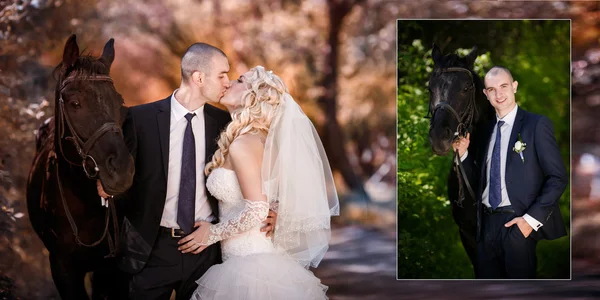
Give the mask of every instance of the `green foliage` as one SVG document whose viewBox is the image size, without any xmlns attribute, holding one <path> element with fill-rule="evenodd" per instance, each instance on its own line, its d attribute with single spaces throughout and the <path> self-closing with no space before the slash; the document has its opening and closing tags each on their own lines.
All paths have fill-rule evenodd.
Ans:
<svg viewBox="0 0 600 300">
<path fill-rule="evenodd" d="M 420 40 L 415 40 L 410 46 L 399 45 L 398 67 L 402 70 L 412 70 L 399 79 L 398 94 L 398 200 L 398 278 L 468 278 L 473 276 L 469 260 L 461 244 L 457 227 L 452 219 L 450 203 L 446 195 L 446 182 L 451 163 L 451 157 L 441 157 L 433 155 L 429 147 L 427 134 L 429 123 L 424 117 L 427 113 L 429 99 L 426 84 L 433 67 L 430 50 L 423 47 Z M 477 69 L 482 70 L 489 65 L 489 55 L 486 54 L 476 60 Z"/>
<path fill-rule="evenodd" d="M 398 45 L 398 237 L 398 278 L 474 278 L 470 262 L 461 244 L 457 226 L 452 219 L 450 204 L 447 197 L 446 184 L 451 164 L 451 157 L 439 157 L 432 154 L 427 136 L 429 123 L 424 117 L 427 113 L 429 96 L 427 89 L 427 82 L 433 67 L 430 47 L 425 47 L 420 39 Z M 515 21 L 511 22 L 496 22 L 496 32 L 504 32 L 505 43 L 496 40 L 493 45 L 505 45 L 480 55 L 475 62 L 475 70 L 481 77 L 495 63 L 511 70 L 518 83 L 517 102 L 526 110 L 548 116 L 553 122 L 557 139 L 565 164 L 569 170 L 569 23 Z M 568 278 L 570 257 L 569 236 L 553 241 L 541 241 L 538 246 L 538 278 Z M 566 227 L 570 223 L 569 195 L 568 189 L 559 200 Z M 468 54 L 471 48 L 455 50 L 460 55 Z M 478 49 L 487 49 L 484 41 Z M 411 28 L 418 27 L 418 23 L 410 23 Z M 547 51 L 548 43 L 553 46 L 552 51 Z"/>
</svg>

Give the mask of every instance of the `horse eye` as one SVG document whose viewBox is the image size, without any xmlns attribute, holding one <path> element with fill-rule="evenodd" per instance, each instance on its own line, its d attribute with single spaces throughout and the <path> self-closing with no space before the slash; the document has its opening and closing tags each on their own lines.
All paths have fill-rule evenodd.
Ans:
<svg viewBox="0 0 600 300">
<path fill-rule="evenodd" d="M 68 102 L 74 107 L 76 108 L 80 108 L 81 106 L 80 102 L 76 100 Z"/>
</svg>

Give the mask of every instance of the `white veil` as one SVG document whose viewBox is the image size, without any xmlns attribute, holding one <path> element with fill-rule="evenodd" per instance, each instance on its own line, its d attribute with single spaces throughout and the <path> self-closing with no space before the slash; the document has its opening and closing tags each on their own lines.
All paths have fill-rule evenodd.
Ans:
<svg viewBox="0 0 600 300">
<path fill-rule="evenodd" d="M 271 204 L 278 202 L 277 217 L 273 240 L 275 246 L 284 250 L 306 268 L 311 267 L 317 267 L 327 250 L 331 235 L 330 224 L 330 218 L 334 215 L 339 215 L 339 202 L 332 174 L 327 157 L 320 139 L 312 123 L 294 100 L 288 93 L 284 93 L 280 106 L 268 132 L 263 159 L 262 170 L 263 192 Z"/>
</svg>

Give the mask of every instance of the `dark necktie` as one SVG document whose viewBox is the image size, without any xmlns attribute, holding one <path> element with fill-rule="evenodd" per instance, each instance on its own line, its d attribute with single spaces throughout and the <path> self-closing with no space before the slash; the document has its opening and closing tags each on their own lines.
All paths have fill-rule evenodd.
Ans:
<svg viewBox="0 0 600 300">
<path fill-rule="evenodd" d="M 188 122 L 184 133 L 182 157 L 181 162 L 181 171 L 180 186 L 178 202 L 177 222 L 186 234 L 191 233 L 195 220 L 196 168 L 195 138 L 192 129 L 192 123 L 191 121 L 195 114 L 189 113 L 185 116 Z"/>
<path fill-rule="evenodd" d="M 502 121 L 498 121 L 497 125 L 496 136 L 492 154 L 491 162 L 490 175 L 490 181 L 489 202 L 492 208 L 495 209 L 499 206 L 502 200 L 501 187 L 501 127 L 506 122 Z"/>
</svg>

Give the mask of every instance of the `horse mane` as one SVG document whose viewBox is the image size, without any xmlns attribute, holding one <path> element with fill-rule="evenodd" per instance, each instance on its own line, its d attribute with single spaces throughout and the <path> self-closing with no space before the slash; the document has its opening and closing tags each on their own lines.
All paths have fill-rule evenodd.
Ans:
<svg viewBox="0 0 600 300">
<path fill-rule="evenodd" d="M 478 77 L 476 73 L 471 69 L 473 68 L 468 68 L 465 57 L 460 57 L 458 54 L 452 53 L 442 56 L 440 63 L 435 65 L 435 67 L 433 71 L 434 75 L 438 75 L 442 73 L 442 69 L 450 67 L 459 67 L 467 69 L 474 75 L 474 78 Z"/>
<path fill-rule="evenodd" d="M 66 70 L 63 75 L 63 62 L 61 62 L 52 72 L 54 80 L 58 80 L 61 76 L 75 72 L 79 75 L 83 76 L 104 75 L 109 75 L 109 68 L 103 63 L 99 57 L 95 57 L 89 54 L 83 54 L 77 58 L 74 66 Z"/>
<path fill-rule="evenodd" d="M 52 76 L 57 83 L 56 90 L 56 99 L 58 99 L 58 91 L 59 87 L 58 85 L 67 74 L 70 75 L 80 76 L 84 79 L 89 76 L 102 75 L 109 75 L 110 69 L 102 61 L 100 57 L 95 57 L 88 53 L 84 53 L 78 57 L 74 65 L 66 70 L 63 69 L 63 61 L 53 69 Z M 97 87 L 101 95 L 108 95 L 108 87 L 102 85 Z M 118 92 L 117 94 L 121 105 L 124 105 L 124 100 Z"/>
<path fill-rule="evenodd" d="M 466 67 L 465 57 L 460 57 L 459 55 L 454 53 L 449 53 L 451 54 L 446 54 L 442 59 L 442 64 L 447 67 L 453 66 L 460 67 Z"/>
</svg>

